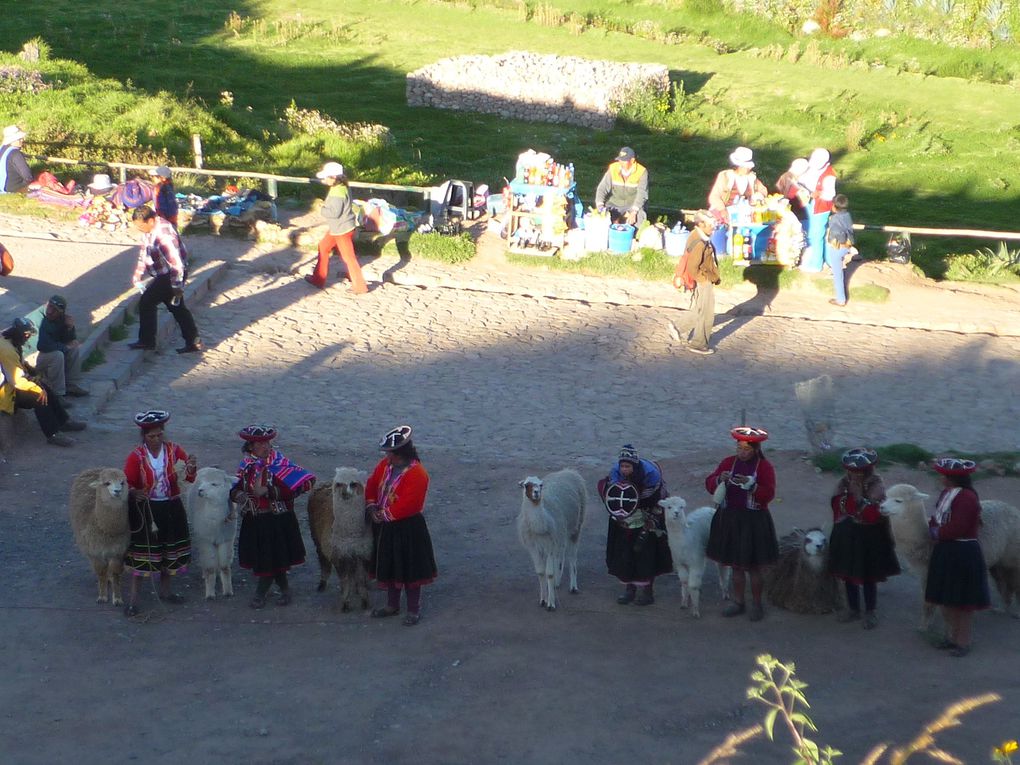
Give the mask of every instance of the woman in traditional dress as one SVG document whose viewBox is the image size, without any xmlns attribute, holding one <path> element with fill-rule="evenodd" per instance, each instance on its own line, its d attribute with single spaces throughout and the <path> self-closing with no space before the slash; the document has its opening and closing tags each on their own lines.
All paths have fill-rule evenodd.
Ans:
<svg viewBox="0 0 1020 765">
<path fill-rule="evenodd" d="M 610 515 L 606 547 L 606 561 L 608 572 L 625 584 L 625 591 L 616 599 L 619 604 L 649 605 L 654 603 L 654 580 L 656 576 L 669 573 L 674 569 L 666 535 L 662 509 L 657 504 L 669 494 L 657 463 L 639 457 L 633 446 L 628 444 L 622 448 L 617 461 L 608 476 L 599 481 L 597 489 Z"/>
<path fill-rule="evenodd" d="M 936 504 L 935 513 L 929 520 L 929 531 L 935 544 L 929 565 L 925 593 L 926 602 L 942 606 L 948 634 L 939 647 L 948 650 L 952 656 L 963 657 L 969 653 L 971 645 L 971 624 L 973 611 L 987 609 L 990 604 L 988 574 L 982 550 L 977 538 L 981 522 L 981 508 L 979 498 L 973 487 L 971 475 L 977 468 L 973 461 L 949 457 L 936 459 L 932 467 L 942 476 L 943 489 Z"/>
<path fill-rule="evenodd" d="M 764 429 L 742 426 L 731 429 L 731 436 L 737 441 L 736 454 L 724 459 L 706 479 L 706 488 L 713 495 L 720 486 L 725 486 L 725 498 L 713 517 L 706 555 L 720 565 L 732 567 L 733 601 L 723 612 L 723 616 L 735 616 L 745 613 L 745 582 L 749 578 L 752 602 L 749 614 L 750 621 L 760 621 L 764 615 L 762 602 L 763 582 L 762 567 L 775 563 L 778 558 L 778 543 L 768 504 L 775 496 L 776 482 L 774 468 L 764 455 L 760 444 L 769 438 Z"/>
<path fill-rule="evenodd" d="M 829 568 L 832 575 L 844 582 L 848 608 L 837 617 L 842 623 L 861 619 L 861 590 L 863 589 L 865 611 L 863 627 L 869 630 L 877 626 L 877 583 L 900 573 L 894 542 L 887 518 L 880 513 L 880 506 L 885 497 L 885 490 L 882 478 L 874 471 L 879 457 L 873 449 L 855 448 L 844 453 L 841 460 L 846 472 L 839 482 L 830 502 L 833 514 L 833 527 L 830 537 Z"/>
<path fill-rule="evenodd" d="M 305 559 L 305 550 L 294 508 L 294 499 L 312 488 L 316 479 L 312 473 L 291 462 L 272 445 L 277 433 L 276 429 L 268 426 L 251 425 L 241 430 L 238 435 L 245 443 L 243 449 L 245 454 L 237 470 L 237 482 L 231 492 L 231 499 L 238 504 L 242 516 L 238 547 L 239 562 L 242 568 L 251 569 L 258 581 L 256 592 L 249 604 L 254 610 L 265 607 L 267 594 L 275 581 L 280 591 L 278 605 L 285 606 L 291 602 L 287 573 L 291 567 L 302 564 Z"/>
<path fill-rule="evenodd" d="M 165 439 L 165 426 L 170 417 L 169 411 L 149 410 L 135 415 L 135 424 L 141 429 L 142 443 L 127 456 L 124 469 L 129 489 L 129 518 L 131 537 L 124 564 L 132 571 L 129 595 L 124 610 L 126 616 L 138 615 L 137 599 L 139 579 L 156 573 L 160 574 L 158 596 L 162 602 L 177 604 L 185 602 L 183 595 L 171 591 L 171 577 L 187 570 L 191 552 L 189 531 L 186 512 L 181 500 L 178 471 L 182 471 L 186 481 L 194 482 L 197 465 L 195 456 L 187 454 L 180 446 Z"/>
<path fill-rule="evenodd" d="M 366 510 L 372 519 L 374 539 L 372 565 L 376 580 L 387 593 L 387 605 L 372 610 L 371 616 L 378 618 L 398 615 L 400 611 L 401 590 L 406 593 L 406 613 L 403 623 L 407 626 L 417 625 L 421 617 L 421 587 L 435 581 L 437 570 L 431 539 L 423 512 L 429 484 L 429 477 L 411 440 L 412 428 L 404 425 L 393 429 L 384 436 L 378 447 L 386 454 L 375 467 L 365 486 Z"/>
</svg>

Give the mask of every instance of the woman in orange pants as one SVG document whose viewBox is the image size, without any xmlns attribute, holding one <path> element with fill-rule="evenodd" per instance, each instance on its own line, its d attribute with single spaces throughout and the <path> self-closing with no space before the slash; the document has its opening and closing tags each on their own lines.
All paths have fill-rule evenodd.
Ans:
<svg viewBox="0 0 1020 765">
<path fill-rule="evenodd" d="M 334 249 L 338 250 L 341 258 L 346 266 L 352 284 L 351 291 L 355 294 L 363 294 L 369 291 L 361 271 L 353 246 L 353 237 L 356 224 L 348 182 L 341 164 L 328 161 L 317 175 L 324 185 L 328 186 L 329 190 L 321 211 L 330 228 L 318 245 L 318 260 L 314 274 L 305 276 L 305 281 L 322 290 L 325 286 L 328 273 L 329 259 Z"/>
</svg>

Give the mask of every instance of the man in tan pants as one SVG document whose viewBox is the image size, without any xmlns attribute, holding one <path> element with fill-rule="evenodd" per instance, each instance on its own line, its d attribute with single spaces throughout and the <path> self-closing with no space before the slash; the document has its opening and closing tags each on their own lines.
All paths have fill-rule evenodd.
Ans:
<svg viewBox="0 0 1020 765">
<path fill-rule="evenodd" d="M 716 226 L 715 218 L 707 211 L 699 211 L 695 217 L 696 226 L 690 235 L 686 244 L 687 272 L 695 281 L 690 310 L 682 326 L 678 328 L 670 321 L 666 322 L 673 340 L 684 343 L 687 350 L 702 355 L 709 355 L 715 352 L 709 345 L 714 322 L 714 286 L 721 281 L 715 250 L 711 242 L 711 236 Z"/>
</svg>

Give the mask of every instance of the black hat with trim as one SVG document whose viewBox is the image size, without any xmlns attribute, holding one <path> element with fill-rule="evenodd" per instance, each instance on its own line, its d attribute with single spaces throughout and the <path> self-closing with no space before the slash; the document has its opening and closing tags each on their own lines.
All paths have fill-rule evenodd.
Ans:
<svg viewBox="0 0 1020 765">
<path fill-rule="evenodd" d="M 163 426 L 172 417 L 168 411 L 152 409 L 135 414 L 134 419 L 135 424 L 144 431 Z"/>
<path fill-rule="evenodd" d="M 380 442 L 378 447 L 383 451 L 394 451 L 406 445 L 411 442 L 412 428 L 408 425 L 401 425 L 387 432 Z"/>
</svg>

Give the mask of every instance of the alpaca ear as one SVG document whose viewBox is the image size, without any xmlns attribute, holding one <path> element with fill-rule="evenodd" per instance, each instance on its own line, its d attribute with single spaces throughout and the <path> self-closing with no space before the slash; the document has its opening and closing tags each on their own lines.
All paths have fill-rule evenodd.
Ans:
<svg viewBox="0 0 1020 765">
<path fill-rule="evenodd" d="M 917 497 L 922 500 L 925 500 L 929 498 L 929 495 L 924 493 L 918 492 Z"/>
<path fill-rule="evenodd" d="M 518 482 L 518 486 L 522 488 L 525 486 L 526 482 L 523 480 L 522 480 Z"/>
</svg>

